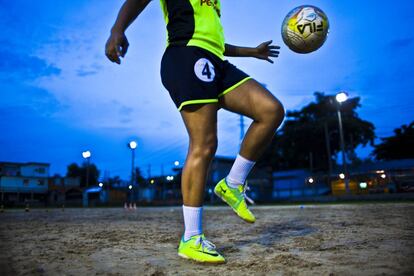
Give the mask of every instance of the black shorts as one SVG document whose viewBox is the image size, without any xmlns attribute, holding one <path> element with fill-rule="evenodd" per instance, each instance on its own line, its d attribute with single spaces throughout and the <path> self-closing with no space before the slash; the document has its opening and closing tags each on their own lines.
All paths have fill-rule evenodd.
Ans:
<svg viewBox="0 0 414 276">
<path fill-rule="evenodd" d="M 213 54 L 199 47 L 187 46 L 167 47 L 163 56 L 161 64 L 161 76 L 164 87 L 168 90 L 171 97 L 178 109 L 181 110 L 184 106 L 192 104 L 209 103 L 218 102 L 218 98 L 231 91 L 251 78 L 246 74 L 227 61 L 222 60 Z"/>
</svg>

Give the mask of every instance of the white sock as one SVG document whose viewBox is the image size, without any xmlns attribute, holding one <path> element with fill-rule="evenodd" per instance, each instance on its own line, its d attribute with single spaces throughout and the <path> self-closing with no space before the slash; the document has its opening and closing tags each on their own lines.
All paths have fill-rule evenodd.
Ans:
<svg viewBox="0 0 414 276">
<path fill-rule="evenodd" d="M 202 213 L 203 207 L 194 207 L 184 206 L 183 204 L 183 210 L 185 229 L 184 236 L 184 240 L 186 241 L 190 239 L 193 236 L 202 234 Z"/>
<path fill-rule="evenodd" d="M 248 175 L 255 164 L 256 162 L 245 159 L 245 158 L 238 154 L 236 159 L 230 171 L 230 172 L 226 178 L 226 181 L 229 186 L 233 188 L 238 188 L 239 185 L 243 185 Z"/>
<path fill-rule="evenodd" d="M 226 178 L 226 181 L 229 186 L 233 188 L 237 188 L 241 185 L 243 185 L 246 180 L 246 179 L 253 167 L 256 162 L 248 160 L 239 154 L 238 154 L 230 171 Z"/>
</svg>

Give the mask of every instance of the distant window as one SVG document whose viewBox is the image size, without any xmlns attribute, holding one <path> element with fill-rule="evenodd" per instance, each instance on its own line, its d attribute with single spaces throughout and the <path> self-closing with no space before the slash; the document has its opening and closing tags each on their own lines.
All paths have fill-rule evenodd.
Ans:
<svg viewBox="0 0 414 276">
<path fill-rule="evenodd" d="M 39 179 L 38 181 L 38 185 L 41 186 L 42 186 L 46 183 L 45 182 L 43 179 Z"/>
<path fill-rule="evenodd" d="M 23 182 L 23 183 L 26 187 L 29 183 L 29 180 L 28 179 L 24 179 Z"/>
<path fill-rule="evenodd" d="M 46 172 L 45 169 L 46 168 L 36 168 L 35 171 L 36 172 L 40 174 L 44 174 Z"/>
</svg>

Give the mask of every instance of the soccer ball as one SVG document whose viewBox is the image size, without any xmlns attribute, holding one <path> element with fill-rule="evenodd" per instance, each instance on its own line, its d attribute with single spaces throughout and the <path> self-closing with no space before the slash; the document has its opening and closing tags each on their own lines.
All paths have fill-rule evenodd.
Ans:
<svg viewBox="0 0 414 276">
<path fill-rule="evenodd" d="M 282 36 L 284 42 L 292 51 L 303 54 L 312 52 L 320 48 L 326 40 L 329 29 L 329 22 L 325 13 L 320 9 L 313 6 L 307 5 L 305 6 L 300 6 L 292 10 L 285 18 L 282 25 Z"/>
</svg>

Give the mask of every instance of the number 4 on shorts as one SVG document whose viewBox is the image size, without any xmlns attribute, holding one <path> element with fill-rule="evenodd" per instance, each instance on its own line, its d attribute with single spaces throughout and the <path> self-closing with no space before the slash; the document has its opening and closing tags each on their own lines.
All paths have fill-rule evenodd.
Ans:
<svg viewBox="0 0 414 276">
<path fill-rule="evenodd" d="M 206 62 L 204 67 L 202 71 L 202 75 L 205 76 L 207 76 L 208 80 L 209 78 L 210 80 L 212 75 L 210 69 L 209 64 L 210 63 Z"/>
<path fill-rule="evenodd" d="M 204 58 L 201 58 L 195 63 L 194 68 L 194 72 L 198 78 L 199 79 L 204 82 L 213 82 L 215 78 L 215 69 L 213 65 L 208 59 Z"/>
</svg>

